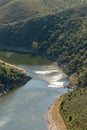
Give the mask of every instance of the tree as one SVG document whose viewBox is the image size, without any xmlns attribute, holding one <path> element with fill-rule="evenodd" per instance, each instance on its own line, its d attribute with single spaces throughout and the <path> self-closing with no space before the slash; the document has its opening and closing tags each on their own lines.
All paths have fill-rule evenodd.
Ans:
<svg viewBox="0 0 87 130">
<path fill-rule="evenodd" d="M 38 42 L 34 41 L 32 43 L 32 48 L 33 50 L 37 50 L 38 48 Z"/>
</svg>

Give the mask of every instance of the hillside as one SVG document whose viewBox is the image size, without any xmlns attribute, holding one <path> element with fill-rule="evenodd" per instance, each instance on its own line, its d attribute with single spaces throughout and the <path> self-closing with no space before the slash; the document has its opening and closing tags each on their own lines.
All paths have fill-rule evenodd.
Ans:
<svg viewBox="0 0 87 130">
<path fill-rule="evenodd" d="M 87 88 L 82 88 L 84 89 L 78 89 L 71 92 L 63 96 L 63 99 L 60 106 L 60 112 L 65 122 L 67 129 L 68 130 L 87 130 Z"/>
<path fill-rule="evenodd" d="M 0 49 L 11 50 L 26 52 L 37 53 L 44 56 L 48 56 L 57 60 L 58 60 L 58 62 L 64 69 L 68 75 L 72 75 L 71 79 L 70 79 L 72 82 L 71 86 L 78 86 L 82 87 L 87 86 L 87 69 L 86 71 L 87 65 L 87 17 L 87 4 L 83 5 L 80 6 L 76 8 L 69 9 L 65 11 L 53 15 L 49 15 L 42 18 L 39 18 L 33 19 L 24 23 L 24 22 L 19 23 L 14 25 L 8 25 L 0 29 Z M 16 45 L 16 49 L 15 47 Z"/>
<path fill-rule="evenodd" d="M 76 0 L 78 1 L 72 0 L 50 0 L 52 1 L 48 0 L 0 0 L 0 28 L 3 25 L 4 26 L 8 24 L 12 24 L 13 25 L 19 22 L 25 22 L 33 18 L 42 17 L 47 15 L 56 13 L 57 12 L 62 11 L 66 9 L 68 9 L 75 6 L 86 2 L 86 0 L 82 1 L 84 0 Z"/>
<path fill-rule="evenodd" d="M 15 87 L 22 85 L 31 79 L 31 77 L 27 76 L 25 71 L 19 68 L 17 68 L 17 67 L 10 64 L 6 63 L 5 62 L 0 60 L 0 93 L 4 93 L 4 92 L 9 90 Z"/>
<path fill-rule="evenodd" d="M 19 52 L 29 53 L 33 53 L 48 57 L 57 61 L 58 63 L 64 70 L 69 76 L 71 81 L 69 85 L 69 87 L 87 87 L 87 1 L 85 0 L 76 0 L 78 1 L 72 0 L 31 0 L 0 0 L 0 50 L 7 50 Z M 61 104 L 60 109 L 61 114 L 64 120 L 68 130 L 86 130 L 87 128 L 87 104 L 87 100 L 86 102 L 87 96 L 87 88 L 83 88 L 85 89 L 77 89 L 72 92 L 65 95 Z M 0 63 L 0 73 L 1 79 L 0 83 L 1 89 L 6 89 L 5 86 L 13 86 L 14 83 L 17 83 L 17 86 L 20 83 L 21 79 L 26 79 L 24 74 L 20 74 L 19 70 L 12 69 L 7 66 L 7 68 L 4 64 Z"/>
</svg>

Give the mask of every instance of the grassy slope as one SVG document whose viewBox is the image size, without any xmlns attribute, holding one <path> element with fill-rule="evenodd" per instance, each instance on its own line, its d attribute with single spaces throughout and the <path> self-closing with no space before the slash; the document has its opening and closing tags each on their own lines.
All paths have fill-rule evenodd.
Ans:
<svg viewBox="0 0 87 130">
<path fill-rule="evenodd" d="M 21 21 L 26 21 L 33 18 L 40 17 L 50 14 L 51 14 L 67 9 L 77 5 L 77 4 L 84 3 L 80 0 L 76 0 L 78 1 L 72 0 L 73 1 L 69 0 L 50 0 L 52 1 L 48 0 L 6 0 L 8 1 L 4 0 L 0 0 L 0 27 L 3 24 L 14 24 Z M 85 2 L 87 0 L 83 1 Z"/>
<path fill-rule="evenodd" d="M 65 122 L 67 129 L 68 130 L 87 130 L 87 88 L 82 88 L 84 89 L 78 89 L 71 92 L 63 96 L 63 98 L 62 102 L 60 106 L 60 112 Z"/>
</svg>

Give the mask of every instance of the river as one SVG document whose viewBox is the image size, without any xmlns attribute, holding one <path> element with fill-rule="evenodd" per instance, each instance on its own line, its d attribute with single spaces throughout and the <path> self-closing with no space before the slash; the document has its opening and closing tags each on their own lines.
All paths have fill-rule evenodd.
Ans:
<svg viewBox="0 0 87 130">
<path fill-rule="evenodd" d="M 0 59 L 10 63 L 15 64 L 15 65 L 25 69 L 27 72 L 32 78 L 33 79 L 24 85 L 15 89 L 0 97 L 0 130 L 47 130 L 47 125 L 44 117 L 48 107 L 53 101 L 55 97 L 68 91 L 68 89 L 64 88 L 64 84 L 68 84 L 68 80 L 66 76 L 62 71 L 57 65 L 58 64 L 47 59 L 43 58 L 39 56 L 32 57 L 31 55 L 19 54 L 8 52 L 0 52 Z"/>
</svg>

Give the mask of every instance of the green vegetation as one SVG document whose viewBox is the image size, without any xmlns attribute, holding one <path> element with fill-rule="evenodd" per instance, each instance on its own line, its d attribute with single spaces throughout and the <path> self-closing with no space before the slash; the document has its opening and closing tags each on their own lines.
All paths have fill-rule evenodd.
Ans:
<svg viewBox="0 0 87 130">
<path fill-rule="evenodd" d="M 60 112 L 65 122 L 67 129 L 68 130 L 87 130 L 87 88 L 83 88 L 81 89 L 77 89 L 69 93 L 64 95 L 63 98 L 63 99 L 60 106 Z"/>
<path fill-rule="evenodd" d="M 19 84 L 20 85 L 24 83 L 29 80 L 29 77 L 25 75 L 27 74 L 22 70 L 15 67 L 2 61 L 0 61 L 0 92 L 3 92 L 3 90 L 9 90 L 11 88 L 15 87 Z"/>
<path fill-rule="evenodd" d="M 77 5 L 79 5 L 86 2 L 86 0 L 82 1 L 84 0 L 76 0 L 78 1 L 72 0 L 0 0 L 0 26 L 3 25 L 11 24 L 13 25 L 19 22 L 25 21 L 24 22 L 33 18 L 42 17 L 47 15 L 56 13 L 57 12 L 62 11 L 66 9 L 68 9 Z"/>
<path fill-rule="evenodd" d="M 70 85 L 76 86 L 83 87 L 87 86 L 87 69 L 86 71 L 87 65 L 87 12 L 87 4 L 80 4 L 80 6 L 76 8 L 69 9 L 65 11 L 60 12 L 53 15 L 50 15 L 40 18 L 33 19 L 26 22 L 21 22 L 17 24 L 13 25 L 8 25 L 0 28 L 0 48 L 3 49 L 19 51 L 26 52 L 30 52 L 42 55 L 51 57 L 52 58 L 57 59 L 59 64 L 62 65 L 65 70 L 67 74 L 73 77 L 72 81 L 73 81 Z M 16 45 L 16 49 L 15 47 Z"/>
<path fill-rule="evenodd" d="M 39 54 L 43 56 L 50 57 L 51 59 L 55 59 L 59 62 L 57 63 L 62 66 L 64 70 L 70 77 L 71 82 L 69 86 L 86 87 L 87 87 L 87 1 L 85 0 L 30 0 L 0 0 L 0 49 L 5 50 L 10 50 L 24 52 L 28 52 L 36 54 Z M 60 107 L 60 111 L 64 120 L 68 130 L 86 130 L 87 128 L 87 88 L 83 88 L 85 89 L 77 89 L 65 95 L 62 102 Z M 5 67 L 3 63 L 0 66 L 0 74 L 1 76 L 0 81 L 0 88 L 3 88 L 10 83 L 14 83 L 17 79 L 17 84 L 24 76 L 23 74 L 19 74 L 18 70 L 10 69 L 9 67 Z"/>
</svg>

